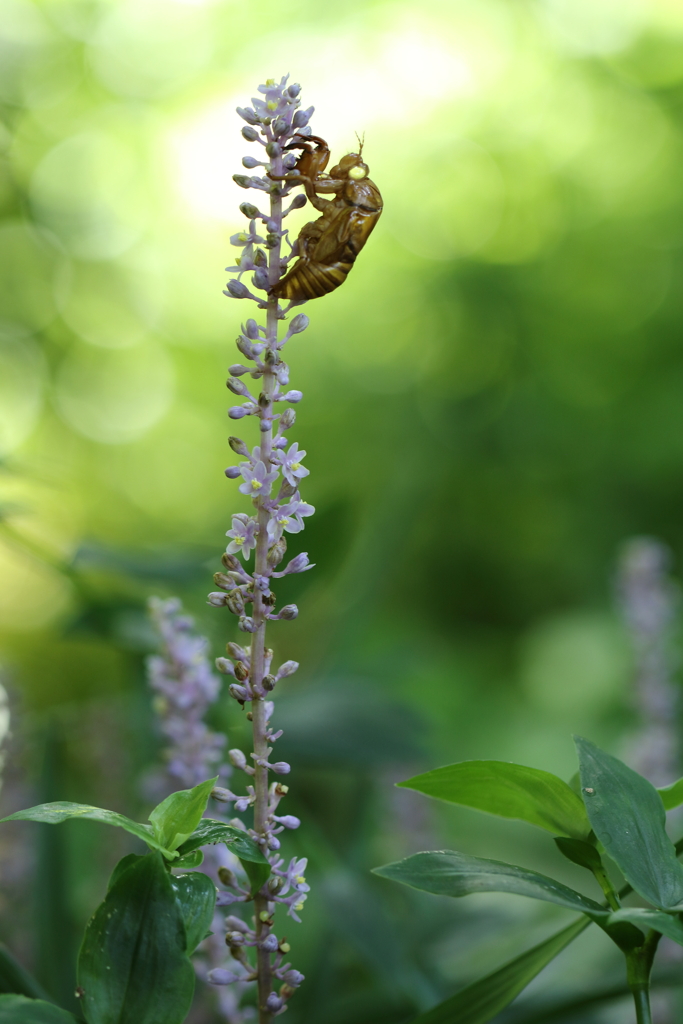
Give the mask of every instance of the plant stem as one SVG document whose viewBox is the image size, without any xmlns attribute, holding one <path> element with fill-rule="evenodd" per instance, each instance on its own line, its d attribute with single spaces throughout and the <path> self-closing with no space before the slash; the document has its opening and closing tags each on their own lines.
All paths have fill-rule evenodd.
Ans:
<svg viewBox="0 0 683 1024">
<path fill-rule="evenodd" d="M 617 911 L 620 907 L 620 903 L 616 892 L 604 868 L 598 868 L 596 867 L 592 869 L 595 877 L 602 890 L 611 909 Z"/>
<path fill-rule="evenodd" d="M 661 937 L 659 933 L 650 930 L 644 944 L 626 954 L 628 984 L 634 999 L 637 1024 L 652 1024 L 649 993 L 650 987 L 650 976 L 655 954 Z"/>
<path fill-rule="evenodd" d="M 254 589 L 254 620 L 261 625 L 252 637 L 250 678 L 253 690 L 257 693 L 262 692 L 261 684 L 264 674 L 267 605 L 259 588 Z M 267 358 L 260 403 L 259 423 L 262 427 L 266 420 L 269 426 L 260 433 L 261 458 L 267 469 L 271 470 L 272 434 L 271 418 L 272 412 L 272 397 L 277 379 Z M 265 1005 L 272 989 L 271 953 L 259 947 L 257 948 L 259 1024 L 268 1024 L 273 1017 Z M 268 769 L 256 764 L 254 779 L 255 798 L 254 809 L 254 830 L 261 835 L 266 834 L 268 813 Z M 251 702 L 254 752 L 258 759 L 267 760 L 270 750 L 266 736 L 267 728 L 264 697 L 258 697 Z M 267 573 L 268 540 L 267 531 L 269 514 L 261 498 L 257 503 L 258 532 L 255 553 L 255 572 L 262 575 Z M 267 316 L 267 351 L 276 352 L 278 327 L 277 311 L 278 303 L 276 298 L 271 296 L 268 301 Z M 255 925 L 257 940 L 269 933 L 269 926 L 261 920 L 261 914 L 268 914 L 268 899 L 258 894 L 255 898 Z M 271 288 L 278 282 L 280 274 L 280 242 L 269 251 L 269 281 Z M 282 202 L 280 194 L 271 194 L 271 219 L 280 231 L 282 223 Z M 272 160 L 273 174 L 282 174 L 282 159 L 278 157 Z"/>
</svg>

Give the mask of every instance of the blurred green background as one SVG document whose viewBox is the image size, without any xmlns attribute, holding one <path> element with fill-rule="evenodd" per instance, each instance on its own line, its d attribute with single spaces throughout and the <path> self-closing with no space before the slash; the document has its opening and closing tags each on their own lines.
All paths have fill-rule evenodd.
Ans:
<svg viewBox="0 0 683 1024">
<path fill-rule="evenodd" d="M 516 760 L 570 776 L 575 768 L 570 732 L 583 732 L 618 754 L 633 726 L 630 645 L 613 607 L 612 576 L 619 546 L 633 533 L 655 534 L 683 556 L 683 7 L 674 0 L 503 0 L 250 4 L 227 0 L 3 0 L 0 16 L 0 372 L 0 659 L 14 714 L 3 801 L 6 813 L 29 801 L 70 797 L 138 815 L 146 810 L 140 779 L 158 756 L 142 662 L 153 643 L 143 612 L 146 596 L 179 594 L 218 654 L 237 631 L 227 615 L 204 604 L 233 513 L 247 506 L 222 471 L 231 461 L 225 384 L 240 320 L 252 313 L 221 294 L 245 195 L 230 179 L 247 151 L 234 110 L 268 77 L 290 72 L 316 110 L 312 125 L 340 156 L 365 131 L 365 155 L 386 203 L 383 217 L 344 288 L 305 307 L 312 327 L 289 344 L 292 384 L 305 392 L 293 437 L 308 451 L 304 496 L 318 511 L 289 550 L 307 550 L 318 568 L 279 589 L 302 609 L 298 621 L 271 629 L 277 657 L 303 663 L 281 699 L 282 755 L 293 760 L 291 808 L 306 820 L 286 851 L 310 857 L 313 892 L 292 942 L 295 963 L 310 979 L 290 1006 L 291 1022 L 397 1024 L 554 928 L 562 912 L 504 899 L 453 903 L 399 891 L 367 874 L 371 866 L 421 848 L 449 845 L 482 855 L 525 862 L 580 882 L 543 836 L 392 790 L 392 783 L 421 769 L 473 757 Z M 71 998 L 74 943 L 126 841 L 73 824 L 59 831 L 16 825 L 0 838 L 0 931 L 56 994 Z M 565 955 L 538 993 L 571 989 L 570 969 L 588 989 L 613 970 L 606 939 L 591 936 Z M 241 742 L 243 719 L 225 702 L 213 721 Z M 620 1006 L 580 1013 L 581 1022 L 629 1020 Z M 218 1021 L 204 993 L 195 1019 Z"/>
</svg>

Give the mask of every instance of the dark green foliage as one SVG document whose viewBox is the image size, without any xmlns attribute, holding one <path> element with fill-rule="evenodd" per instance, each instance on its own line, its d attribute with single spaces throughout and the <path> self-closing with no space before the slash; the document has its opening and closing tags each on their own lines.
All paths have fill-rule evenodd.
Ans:
<svg viewBox="0 0 683 1024">
<path fill-rule="evenodd" d="M 587 810 L 595 834 L 635 890 L 654 905 L 666 909 L 675 907 L 683 901 L 683 868 L 677 860 L 674 847 L 665 830 L 665 813 L 661 798 L 652 784 L 617 759 L 602 751 L 588 740 L 577 737 L 576 742 L 580 765 L 582 789 Z"/>
<path fill-rule="evenodd" d="M 562 950 L 588 927 L 589 921 L 584 919 L 576 922 L 507 963 L 502 967 L 473 983 L 442 1003 L 417 1017 L 411 1024 L 485 1024 L 513 1001 L 516 997 Z"/>
<path fill-rule="evenodd" d="M 52 1004 L 39 999 L 33 999 L 20 995 L 0 995 L 0 1024 L 76 1024 L 77 1018 L 70 1013 Z"/>
<path fill-rule="evenodd" d="M 89 1024 L 181 1024 L 189 1010 L 194 989 L 195 974 L 187 955 L 187 936 L 182 912 L 175 895 L 169 874 L 159 853 L 151 853 L 130 864 L 118 877 L 87 926 L 78 964 L 78 982 L 81 989 L 83 1011 Z"/>
<path fill-rule="evenodd" d="M 149 819 L 154 829 L 156 838 L 162 846 L 174 851 L 190 837 L 199 824 L 217 778 L 212 778 L 190 789 L 178 791 L 171 794 L 150 813 Z"/>
<path fill-rule="evenodd" d="M 257 892 L 270 876 L 270 864 L 255 842 L 243 830 L 209 819 L 202 819 L 192 835 L 178 848 L 179 856 L 184 857 L 203 846 L 224 843 L 238 857 L 248 876 L 253 892 Z"/>
<path fill-rule="evenodd" d="M 7 993 L 17 994 L 37 999 L 46 999 L 46 995 L 39 983 L 20 965 L 7 948 L 0 944 L 0 993 Z"/>
<path fill-rule="evenodd" d="M 517 866 L 470 856 L 451 851 L 420 852 L 398 862 L 374 870 L 376 874 L 434 894 L 460 897 L 477 892 L 507 892 L 547 901 L 574 911 L 603 916 L 606 911 L 593 900 L 548 877 Z"/>
<path fill-rule="evenodd" d="M 216 903 L 216 887 L 207 875 L 197 872 L 171 877 L 171 885 L 180 909 L 186 932 L 186 949 L 189 956 L 198 945 L 208 935 Z"/>
<path fill-rule="evenodd" d="M 557 847 L 567 859 L 576 864 L 592 871 L 600 871 L 602 868 L 602 862 L 599 854 L 595 847 L 588 843 L 579 840 L 571 839 L 564 837 L 556 837 L 554 841 Z"/>
<path fill-rule="evenodd" d="M 475 808 L 495 815 L 523 820 L 552 832 L 580 839 L 585 839 L 591 830 L 582 801 L 566 782 L 548 772 L 512 763 L 496 761 L 465 761 L 421 774 L 398 784 L 439 799 Z"/>
</svg>

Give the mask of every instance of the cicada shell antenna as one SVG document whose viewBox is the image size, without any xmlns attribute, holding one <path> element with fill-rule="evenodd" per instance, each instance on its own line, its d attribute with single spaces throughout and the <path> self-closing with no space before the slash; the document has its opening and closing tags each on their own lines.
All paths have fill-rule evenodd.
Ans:
<svg viewBox="0 0 683 1024">
<path fill-rule="evenodd" d="M 358 156 L 361 158 L 364 144 L 364 137 L 365 133 L 363 133 L 362 139 L 357 132 L 355 133 L 359 144 L 359 149 Z"/>
</svg>

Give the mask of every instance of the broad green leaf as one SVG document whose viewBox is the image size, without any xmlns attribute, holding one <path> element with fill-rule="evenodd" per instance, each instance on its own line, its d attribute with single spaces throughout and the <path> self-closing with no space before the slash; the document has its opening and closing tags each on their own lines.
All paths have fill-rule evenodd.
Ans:
<svg viewBox="0 0 683 1024">
<path fill-rule="evenodd" d="M 589 870 L 594 871 L 600 871 L 602 868 L 602 863 L 600 855 L 594 846 L 588 843 L 578 840 L 561 837 L 555 837 L 555 844 L 565 857 L 572 862 Z"/>
<path fill-rule="evenodd" d="M 194 971 L 186 952 L 187 940 L 183 917 L 171 883 L 171 878 L 159 853 L 152 853 L 137 860 L 121 872 L 87 926 L 79 957 L 78 980 L 83 993 L 82 1006 L 88 1024 L 182 1024 L 189 1010 L 194 990 Z"/>
<path fill-rule="evenodd" d="M 179 791 L 171 794 L 150 813 L 149 820 L 153 826 L 156 839 L 165 848 L 176 850 L 196 829 L 205 811 L 209 799 L 218 777 L 203 782 L 191 789 Z"/>
<path fill-rule="evenodd" d="M 439 895 L 460 897 L 477 892 L 509 892 L 554 903 L 568 909 L 604 918 L 605 910 L 600 904 L 555 880 L 521 867 L 450 851 L 419 852 L 400 861 L 374 869 L 374 873 L 415 888 Z"/>
<path fill-rule="evenodd" d="M 116 812 L 91 806 L 64 801 L 36 805 L 38 806 L 16 812 L 0 820 L 0 823 L 15 820 L 27 820 L 52 824 L 58 824 L 71 819 L 84 819 L 97 821 L 122 828 L 141 839 L 151 848 L 161 851 L 169 860 L 177 856 L 157 841 L 151 826 L 135 822 Z"/>
<path fill-rule="evenodd" d="M 0 993 L 9 994 L 18 994 L 35 999 L 49 999 L 40 984 L 23 968 L 4 945 L 0 944 Z"/>
<path fill-rule="evenodd" d="M 187 953 L 191 954 L 199 943 L 208 935 L 216 904 L 216 887 L 206 874 L 196 872 L 189 874 L 171 877 L 171 884 L 182 913 L 187 937 Z"/>
<path fill-rule="evenodd" d="M 28 998 L 22 995 L 6 994 L 8 995 L 0 995 L 0 1024 L 77 1024 L 77 1017 L 49 1002 L 38 999 Z"/>
<path fill-rule="evenodd" d="M 130 854 L 123 857 L 115 866 L 109 879 L 107 891 L 110 891 L 124 871 L 143 858 L 139 855 L 134 854 Z"/>
<path fill-rule="evenodd" d="M 204 856 L 201 850 L 197 849 L 189 853 L 185 856 L 179 859 L 173 863 L 173 869 L 183 869 L 185 870 L 198 868 L 203 862 Z"/>
<path fill-rule="evenodd" d="M 554 833 L 583 840 L 590 834 L 591 828 L 581 799 L 562 779 L 548 772 L 507 762 L 478 760 L 461 762 L 427 772 L 400 783 L 401 787 L 413 789 L 435 798 L 470 807 L 495 815 L 522 820 Z"/>
<path fill-rule="evenodd" d="M 179 847 L 178 852 L 182 858 L 202 846 L 223 843 L 237 856 L 245 870 L 250 882 L 252 893 L 258 892 L 270 875 L 270 864 L 256 843 L 243 831 L 232 826 L 210 819 L 202 819 L 192 835 Z"/>
<path fill-rule="evenodd" d="M 654 787 L 640 775 L 587 740 L 575 737 L 580 765 L 583 797 L 594 832 L 634 890 L 657 907 L 666 909 L 675 907 L 683 901 L 683 868 L 677 860 L 675 849 L 665 830 L 665 813 L 661 798 Z"/>
<path fill-rule="evenodd" d="M 448 999 L 412 1020 L 409 1024 L 486 1024 L 509 1005 L 538 974 L 570 943 L 589 926 L 590 921 L 584 917 L 477 981 L 469 985 Z"/>
<path fill-rule="evenodd" d="M 676 916 L 659 911 L 643 908 L 622 908 L 609 915 L 608 924 L 611 925 L 626 922 L 636 926 L 643 932 L 652 929 L 661 933 L 679 944 L 683 946 L 683 922 Z"/>
<path fill-rule="evenodd" d="M 672 810 L 683 804 L 683 779 L 680 779 L 670 785 L 657 790 L 661 798 L 666 811 Z"/>
</svg>

